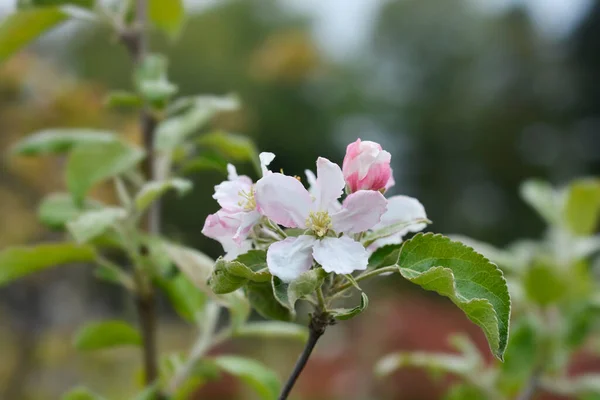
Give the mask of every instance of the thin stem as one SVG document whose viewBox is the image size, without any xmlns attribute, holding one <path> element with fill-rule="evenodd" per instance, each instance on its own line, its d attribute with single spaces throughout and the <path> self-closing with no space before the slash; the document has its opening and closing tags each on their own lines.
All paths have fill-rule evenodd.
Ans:
<svg viewBox="0 0 600 400">
<path fill-rule="evenodd" d="M 523 390 L 516 398 L 516 400 L 529 400 L 533 399 L 536 393 L 539 386 L 540 376 L 541 370 L 540 368 L 536 368 L 531 375 L 526 385 Z"/>
<path fill-rule="evenodd" d="M 368 271 L 354 278 L 356 282 L 375 276 L 386 273 L 393 272 L 397 272 L 397 267 L 393 266 L 387 267 Z M 331 294 L 330 298 L 338 297 L 342 292 L 354 286 L 352 282 L 346 282 L 346 283 L 333 290 L 332 294 Z"/>
<path fill-rule="evenodd" d="M 156 335 L 156 309 L 154 289 L 144 276 L 135 281 L 142 287 L 138 287 L 138 293 L 136 297 L 136 303 L 143 344 L 145 379 L 147 385 L 152 384 L 158 377 Z M 135 23 L 133 28 L 123 28 L 120 34 L 122 41 L 129 51 L 131 57 L 136 65 L 140 64 L 146 56 L 148 45 L 146 30 L 147 20 L 147 0 L 136 0 L 135 7 Z M 149 107 L 145 106 L 140 115 L 140 120 L 142 140 L 146 154 L 143 166 L 144 174 L 148 180 L 153 180 L 155 171 L 153 151 L 154 132 L 157 122 L 153 116 Z M 160 230 L 160 217 L 158 205 L 155 201 L 148 211 L 147 218 L 145 225 L 147 232 L 152 235 L 158 234 Z M 142 257 L 146 256 L 147 251 L 142 248 L 139 253 Z"/>
<path fill-rule="evenodd" d="M 304 349 L 300 356 L 279 397 L 278 400 L 286 400 L 291 392 L 297 380 L 307 363 L 320 337 L 324 334 L 326 327 L 332 323 L 331 317 L 326 313 L 320 313 L 320 314 L 312 316 L 309 325 L 309 337 Z"/>
</svg>

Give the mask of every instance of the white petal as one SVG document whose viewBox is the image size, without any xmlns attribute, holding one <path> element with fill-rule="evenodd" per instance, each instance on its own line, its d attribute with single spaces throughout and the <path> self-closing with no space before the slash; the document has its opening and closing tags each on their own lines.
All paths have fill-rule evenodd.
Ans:
<svg viewBox="0 0 600 400">
<path fill-rule="evenodd" d="M 212 198 L 216 199 L 219 204 L 223 209 L 233 212 L 238 212 L 243 210 L 243 203 L 247 200 L 239 194 L 243 192 L 250 194 L 252 189 L 252 180 L 246 176 L 239 176 L 232 180 L 225 181 L 220 184 L 215 186 L 215 192 Z M 239 205 L 241 201 L 242 205 Z"/>
<path fill-rule="evenodd" d="M 227 166 L 228 176 L 228 180 L 233 181 L 231 180 L 235 180 L 238 176 L 236 168 L 233 164 L 228 163 Z"/>
<path fill-rule="evenodd" d="M 368 263 L 369 253 L 360 243 L 346 236 L 340 238 L 326 237 L 316 242 L 313 251 L 313 257 L 323 268 L 327 272 L 334 272 L 338 274 L 348 274 L 358 270 L 366 270 Z"/>
<path fill-rule="evenodd" d="M 387 201 L 383 195 L 377 191 L 361 190 L 350 195 L 345 199 L 341 210 L 338 213 L 331 215 L 333 228 L 336 232 L 355 233 L 363 232 L 371 228 L 377 224 L 386 210 Z"/>
<path fill-rule="evenodd" d="M 236 243 L 241 244 L 241 242 L 247 238 L 250 231 L 256 223 L 258 223 L 260 216 L 259 212 L 256 210 L 251 210 L 253 211 L 241 213 L 240 224 L 233 238 Z"/>
<path fill-rule="evenodd" d="M 238 244 L 233 241 L 233 239 L 227 238 L 223 238 L 219 240 L 226 254 L 225 253 L 224 260 L 233 260 L 240 255 L 245 253 L 252 249 L 252 240 L 245 240 Z"/>
<path fill-rule="evenodd" d="M 310 194 L 316 197 L 317 183 L 316 185 L 317 179 L 315 175 L 311 170 L 307 169 L 305 171 L 306 178 L 309 185 L 309 189 Z"/>
<path fill-rule="evenodd" d="M 300 275 L 310 269 L 313 263 L 312 247 L 315 241 L 314 237 L 306 235 L 302 235 L 298 237 L 290 237 L 282 241 L 274 243 L 268 248 L 267 255 L 267 264 L 270 272 L 285 282 L 289 282 L 295 279 Z"/>
<path fill-rule="evenodd" d="M 290 228 L 305 227 L 305 223 L 312 205 L 312 200 L 310 195 L 301 183 L 295 178 L 278 173 L 271 173 L 266 175 L 257 182 L 255 186 L 255 198 L 259 212 L 279 224 Z"/>
<path fill-rule="evenodd" d="M 272 162 L 275 157 L 275 154 L 270 152 L 261 152 L 259 155 L 260 165 L 261 163 L 261 168 L 263 176 L 269 171 L 267 167 Z"/>
<path fill-rule="evenodd" d="M 376 230 L 396 224 L 402 225 L 403 223 L 408 224 L 397 232 L 402 236 L 409 232 L 418 232 L 425 228 L 427 224 L 420 221 L 427 218 L 427 217 L 424 207 L 417 199 L 406 196 L 399 195 L 388 198 L 387 210 L 381 218 L 381 221 L 372 230 Z"/>
<path fill-rule="evenodd" d="M 317 161 L 317 179 L 316 186 L 318 189 L 316 205 L 316 209 L 323 211 L 330 211 L 342 194 L 345 186 L 345 181 L 342 171 L 338 165 L 320 156 Z"/>
</svg>

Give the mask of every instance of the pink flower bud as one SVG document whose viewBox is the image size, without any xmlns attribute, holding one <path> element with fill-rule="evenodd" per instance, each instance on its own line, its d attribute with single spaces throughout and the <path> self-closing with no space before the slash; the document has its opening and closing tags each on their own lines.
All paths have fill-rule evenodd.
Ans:
<svg viewBox="0 0 600 400">
<path fill-rule="evenodd" d="M 380 144 L 370 141 L 364 141 L 358 140 L 348 145 L 345 157 L 343 163 L 343 174 L 348 188 L 351 193 L 361 190 L 385 190 L 393 184 L 392 171 L 390 166 L 391 156 L 389 152 L 383 150 Z"/>
</svg>

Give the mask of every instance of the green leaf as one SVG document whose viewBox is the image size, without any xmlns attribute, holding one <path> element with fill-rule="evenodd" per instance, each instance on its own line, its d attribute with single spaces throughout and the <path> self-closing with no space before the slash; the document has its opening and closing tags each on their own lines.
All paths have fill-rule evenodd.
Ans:
<svg viewBox="0 0 600 400">
<path fill-rule="evenodd" d="M 522 184 L 520 190 L 522 199 L 526 202 L 536 211 L 537 211 L 548 224 L 555 225 L 559 223 L 561 219 L 560 215 L 562 206 L 562 200 L 558 194 L 549 183 L 539 180 L 528 180 Z"/>
<path fill-rule="evenodd" d="M 178 90 L 177 86 L 168 81 L 167 74 L 168 60 L 164 55 L 158 54 L 148 54 L 143 60 L 135 72 L 134 77 L 134 82 L 136 89 L 141 96 L 152 104 L 161 108 Z"/>
<path fill-rule="evenodd" d="M 576 235 L 590 235 L 596 231 L 598 220 L 600 216 L 600 180 L 596 179 L 581 179 L 569 185 L 566 192 L 565 211 L 565 220 L 568 228 Z"/>
<path fill-rule="evenodd" d="M 86 243 L 99 236 L 119 222 L 125 219 L 127 215 L 127 213 L 124 209 L 116 207 L 110 207 L 97 210 L 87 211 L 82 213 L 74 220 L 67 223 L 67 228 L 75 240 L 79 243 Z"/>
<path fill-rule="evenodd" d="M 499 376 L 502 385 L 515 392 L 519 390 L 530 377 L 538 361 L 538 339 L 536 330 L 542 327 L 534 325 L 533 321 L 524 318 L 521 319 L 511 327 L 511 332 L 504 362 L 500 367 L 502 372 Z"/>
<path fill-rule="evenodd" d="M 183 2 L 182 0 L 150 0 L 149 3 L 149 11 L 148 9 L 150 19 L 157 27 L 172 37 L 176 37 L 179 33 L 184 19 L 185 14 Z"/>
<path fill-rule="evenodd" d="M 304 342 L 308 341 L 308 330 L 306 327 L 293 323 L 287 323 L 276 321 L 261 321 L 248 323 L 240 327 L 235 333 L 236 336 L 243 337 L 254 337 L 267 339 L 282 338 L 287 338 Z"/>
<path fill-rule="evenodd" d="M 177 110 L 184 109 L 178 114 L 170 117 L 160 123 L 156 131 L 155 144 L 155 148 L 160 151 L 167 152 L 173 151 L 176 147 L 180 145 L 190 136 L 198 131 L 203 126 L 217 113 L 223 111 L 230 111 L 238 108 L 239 103 L 236 97 L 232 96 L 219 97 L 211 96 L 200 96 L 190 99 L 183 99 L 172 106 Z"/>
<path fill-rule="evenodd" d="M 192 182 L 188 180 L 177 178 L 164 181 L 155 181 L 146 183 L 135 197 L 135 204 L 138 211 L 143 211 L 154 201 L 166 192 L 171 189 L 175 190 L 180 195 L 184 194 L 192 189 Z"/>
<path fill-rule="evenodd" d="M 293 317 L 293 312 L 288 308 L 283 306 L 274 296 L 274 292 L 270 283 L 258 283 L 250 282 L 245 288 L 248 299 L 251 305 L 259 314 L 268 319 L 272 319 L 284 321 L 290 321 Z"/>
<path fill-rule="evenodd" d="M 224 371 L 239 378 L 254 389 L 260 396 L 264 400 L 276 400 L 279 394 L 281 385 L 277 376 L 274 372 L 266 367 L 262 364 L 254 360 L 236 356 L 224 356 L 215 357 L 214 362 Z"/>
<path fill-rule="evenodd" d="M 464 383 L 460 383 L 452 386 L 446 394 L 442 400 L 488 400 L 490 396 L 481 392 L 481 389 Z"/>
<path fill-rule="evenodd" d="M 144 156 L 144 152 L 140 149 L 126 144 L 119 141 L 104 143 L 83 143 L 76 146 L 70 154 L 67 162 L 66 171 L 66 175 L 67 185 L 76 203 L 81 204 L 89 190 L 96 184 L 108 179 L 126 172 L 134 167 L 141 161 Z"/>
<path fill-rule="evenodd" d="M 246 136 L 231 133 L 219 132 L 214 132 L 199 136 L 197 143 L 200 145 L 211 149 L 234 161 L 249 161 L 256 163 L 260 166 L 260 163 L 256 147 L 252 140 Z"/>
<path fill-rule="evenodd" d="M 164 291 L 169 299 L 172 306 L 181 317 L 187 321 L 193 323 L 200 323 L 202 314 L 207 301 L 207 295 L 201 291 L 183 274 L 178 274 L 175 278 L 169 279 L 163 279 L 159 281 L 159 285 Z"/>
<path fill-rule="evenodd" d="M 53 229 L 64 229 L 67 222 L 68 222 L 76 218 L 83 210 L 97 209 L 101 207 L 101 203 L 92 200 L 86 201 L 82 208 L 80 208 L 75 204 L 71 195 L 67 193 L 53 193 L 44 198 L 38 209 L 38 217 L 43 224 Z"/>
<path fill-rule="evenodd" d="M 67 19 L 67 14 L 58 7 L 45 7 L 41 8 L 36 8 L 20 10 L 5 17 L 0 23 L 0 63 L 7 59 L 16 52 L 20 50 L 45 32 L 55 27 Z"/>
<path fill-rule="evenodd" d="M 303 273 L 293 281 L 288 283 L 281 281 L 278 277 L 273 277 L 272 280 L 273 291 L 276 299 L 285 307 L 289 308 L 293 314 L 296 301 L 314 293 L 323 283 L 328 274 L 321 268 L 315 268 Z"/>
<path fill-rule="evenodd" d="M 243 255 L 232 261 L 227 261 L 221 257 L 217 260 L 213 271 L 209 281 L 209 285 L 216 294 L 223 294 L 232 292 L 244 286 L 249 282 L 269 282 L 272 276 L 266 267 L 266 252 L 257 250 L 253 250 L 251 256 Z M 240 259 L 249 261 L 250 265 L 246 265 L 239 261 Z"/>
<path fill-rule="evenodd" d="M 397 263 L 399 256 L 401 252 L 401 245 L 393 244 L 395 245 L 387 245 L 380 247 L 370 256 L 369 261 L 368 267 L 370 268 L 377 269 L 393 265 Z"/>
<path fill-rule="evenodd" d="M 34 156 L 50 154 L 63 154 L 69 152 L 77 145 L 87 143 L 94 144 L 103 144 L 115 142 L 117 139 L 114 133 L 109 131 L 98 130 L 82 128 L 62 128 L 58 129 L 49 129 L 38 132 L 28 136 L 16 144 L 11 151 L 15 154 L 25 156 Z"/>
<path fill-rule="evenodd" d="M 211 170 L 220 172 L 226 175 L 227 171 L 227 161 L 221 157 L 207 154 L 203 154 L 190 160 L 185 160 L 180 167 L 180 173 L 184 175 L 188 175 L 196 172 L 201 171 Z"/>
<path fill-rule="evenodd" d="M 399 271 L 403 277 L 427 290 L 432 290 L 450 299 L 466 314 L 468 318 L 483 329 L 494 355 L 502 360 L 507 343 L 510 314 L 510 299 L 506 282 L 501 271 L 492 263 L 472 249 L 459 242 L 455 242 L 441 235 L 425 234 L 418 234 L 402 245 L 398 260 L 393 265 L 399 266 Z"/>
<path fill-rule="evenodd" d="M 72 389 L 61 397 L 61 400 L 104 400 L 104 398 L 94 393 L 88 389 L 84 387 L 77 387 Z"/>
<path fill-rule="evenodd" d="M 126 322 L 114 320 L 115 321 L 106 321 L 87 324 L 77 332 L 74 341 L 74 345 L 78 350 L 89 351 L 109 348 L 121 346 L 139 346 L 142 342 L 141 337 L 137 330 Z"/>
<path fill-rule="evenodd" d="M 336 309 L 328 310 L 335 319 L 340 320 L 347 320 L 352 318 L 364 311 L 368 305 L 368 299 L 367 295 L 363 292 L 361 292 L 361 301 L 360 305 L 355 307 L 351 309 L 340 308 Z"/>
<path fill-rule="evenodd" d="M 550 263 L 538 260 L 525 271 L 522 284 L 529 299 L 542 306 L 546 306 L 560 300 L 566 293 L 568 287 L 568 283 L 562 275 L 561 271 L 554 265 Z"/>
<path fill-rule="evenodd" d="M 125 91 L 111 91 L 106 97 L 104 101 L 104 106 L 111 108 L 141 108 L 143 105 L 143 99 L 137 94 Z"/>
<path fill-rule="evenodd" d="M 139 393 L 132 399 L 135 400 L 156 400 L 160 397 L 156 396 L 159 394 L 159 389 L 157 385 L 158 384 L 154 384 L 148 387 L 147 387 Z"/>
<path fill-rule="evenodd" d="M 71 243 L 57 243 L 53 244 L 46 244 L 28 247 L 14 247 L 8 248 L 0 252 L 0 287 L 17 279 L 38 271 L 63 264 L 91 262 L 95 259 L 96 255 L 93 248 L 88 246 L 82 246 Z"/>
</svg>

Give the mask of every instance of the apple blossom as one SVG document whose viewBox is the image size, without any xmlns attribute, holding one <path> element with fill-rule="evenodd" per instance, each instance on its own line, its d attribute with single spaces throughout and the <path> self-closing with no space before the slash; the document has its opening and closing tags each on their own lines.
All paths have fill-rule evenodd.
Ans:
<svg viewBox="0 0 600 400">
<path fill-rule="evenodd" d="M 249 245 L 245 241 L 252 227 L 258 222 L 261 216 L 256 207 L 254 183 L 248 176 L 238 175 L 235 166 L 227 164 L 228 180 L 216 185 L 213 197 L 222 206 L 220 210 L 206 218 L 202 233 L 207 236 L 220 242 L 227 253 L 239 253 L 241 249 L 249 249 Z M 263 152 L 259 155 L 263 175 L 269 174 L 267 167 L 276 156 L 272 153 Z"/>
<path fill-rule="evenodd" d="M 362 141 L 358 138 L 356 141 L 348 145 L 342 168 L 348 191 L 353 193 L 359 190 L 380 190 L 384 191 L 393 185 L 392 171 L 390 165 L 391 157 L 390 153 L 382 149 L 380 144 L 370 141 Z"/>
<path fill-rule="evenodd" d="M 410 232 L 418 232 L 422 230 L 427 226 L 428 221 L 424 206 L 416 199 L 408 196 L 400 195 L 387 198 L 387 210 L 382 216 L 380 222 L 372 228 L 375 231 L 385 229 L 389 229 L 393 232 L 388 236 L 377 239 L 374 243 L 369 246 L 369 250 L 373 251 L 379 247 L 390 244 L 397 244 L 401 243 L 404 236 Z"/>
<path fill-rule="evenodd" d="M 267 253 L 267 264 L 271 273 L 284 281 L 291 281 L 312 267 L 313 260 L 320 264 L 326 272 L 334 272 L 338 274 L 348 274 L 356 270 L 363 270 L 367 268 L 369 253 L 361 244 L 348 235 L 366 231 L 376 225 L 386 210 L 386 200 L 380 192 L 361 190 L 351 194 L 345 199 L 340 207 L 338 200 L 342 195 L 345 184 L 343 174 L 339 166 L 324 158 L 318 158 L 317 163 L 317 176 L 310 193 L 298 179 L 278 173 L 267 174 L 255 184 L 255 197 L 258 210 L 264 215 L 276 223 L 289 228 L 301 228 L 306 229 L 304 234 L 271 244 Z"/>
</svg>

